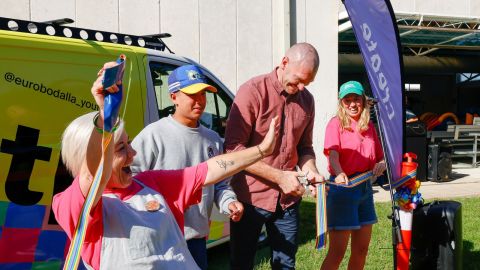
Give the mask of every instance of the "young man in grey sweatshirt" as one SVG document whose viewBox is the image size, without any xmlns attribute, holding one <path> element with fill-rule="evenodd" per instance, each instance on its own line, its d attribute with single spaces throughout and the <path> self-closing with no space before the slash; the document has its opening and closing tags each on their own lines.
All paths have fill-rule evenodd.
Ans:
<svg viewBox="0 0 480 270">
<path fill-rule="evenodd" d="M 195 165 L 223 152 L 223 142 L 220 136 L 214 131 L 200 125 L 199 120 L 206 106 L 206 91 L 217 92 L 216 88 L 208 84 L 205 77 L 199 68 L 193 65 L 186 65 L 176 69 L 170 74 L 168 81 L 170 96 L 175 108 L 174 114 L 159 120 L 145 127 L 132 141 L 132 146 L 138 152 L 130 169 L 135 173 L 148 170 L 163 169 L 178 169 Z M 211 186 L 207 186 L 203 188 L 202 202 L 186 210 L 184 231 L 189 249 L 200 268 L 207 269 L 206 237 L 209 233 L 209 220 L 214 200 L 221 212 L 230 216 L 233 221 L 239 221 L 243 213 L 243 204 L 238 202 L 234 192 L 230 189 L 228 181 L 223 181 Z"/>
</svg>

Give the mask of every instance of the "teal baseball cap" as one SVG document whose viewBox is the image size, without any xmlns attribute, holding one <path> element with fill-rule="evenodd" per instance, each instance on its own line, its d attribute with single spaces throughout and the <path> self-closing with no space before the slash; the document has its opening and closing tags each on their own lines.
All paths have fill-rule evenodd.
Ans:
<svg viewBox="0 0 480 270">
<path fill-rule="evenodd" d="M 364 95 L 364 91 L 363 87 L 359 82 L 355 81 L 348 81 L 340 86 L 339 97 L 339 99 L 341 99 L 345 97 L 346 95 L 351 94 Z"/>
</svg>

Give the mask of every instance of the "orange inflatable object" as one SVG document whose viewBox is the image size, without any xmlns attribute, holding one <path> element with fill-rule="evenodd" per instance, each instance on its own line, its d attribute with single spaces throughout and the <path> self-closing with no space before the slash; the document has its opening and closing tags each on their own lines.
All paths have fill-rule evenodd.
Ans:
<svg viewBox="0 0 480 270">
<path fill-rule="evenodd" d="M 460 124 L 460 122 L 458 118 L 455 114 L 450 112 L 447 112 L 438 117 L 433 118 L 433 120 L 429 113 L 424 113 L 422 116 L 426 114 L 428 114 L 424 117 L 427 128 L 427 130 L 431 130 L 437 126 L 448 118 L 450 118 L 454 120 L 456 125 Z"/>
<path fill-rule="evenodd" d="M 434 118 L 438 115 L 432 112 L 426 112 L 422 114 L 419 118 L 421 121 L 425 122 L 425 123 Z"/>
<path fill-rule="evenodd" d="M 469 113 L 466 113 L 465 119 L 465 123 L 466 125 L 470 125 L 473 124 L 473 116 L 474 118 L 473 114 Z"/>
<path fill-rule="evenodd" d="M 442 123 L 445 119 L 450 117 L 451 118 L 455 121 L 455 124 L 460 124 L 460 122 L 458 118 L 455 114 L 450 112 L 447 112 L 443 114 L 438 118 L 439 123 Z"/>
<path fill-rule="evenodd" d="M 440 120 L 439 122 L 438 117 L 433 117 L 433 118 L 426 122 L 425 121 L 427 129 L 427 130 L 431 130 L 435 127 L 440 124 Z"/>
</svg>

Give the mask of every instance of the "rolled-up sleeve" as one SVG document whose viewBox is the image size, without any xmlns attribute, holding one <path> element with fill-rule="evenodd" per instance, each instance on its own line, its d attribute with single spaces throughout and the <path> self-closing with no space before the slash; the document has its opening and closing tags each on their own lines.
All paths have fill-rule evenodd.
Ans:
<svg viewBox="0 0 480 270">
<path fill-rule="evenodd" d="M 339 152 L 340 148 L 339 124 L 338 119 L 335 117 L 331 119 L 327 125 L 325 134 L 324 147 L 324 154 L 328 157 L 331 150 L 335 150 L 335 151 Z"/>
<path fill-rule="evenodd" d="M 232 202 L 237 201 L 237 198 L 235 194 L 229 186 L 230 178 L 229 178 L 215 184 L 214 188 L 215 192 L 214 191 L 215 202 L 217 206 L 221 213 L 225 214 L 229 214 L 229 212 L 228 205 Z"/>
</svg>

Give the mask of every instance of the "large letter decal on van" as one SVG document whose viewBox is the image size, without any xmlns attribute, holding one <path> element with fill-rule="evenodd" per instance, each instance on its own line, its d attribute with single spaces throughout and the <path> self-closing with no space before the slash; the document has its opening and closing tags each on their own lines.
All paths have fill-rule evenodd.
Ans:
<svg viewBox="0 0 480 270">
<path fill-rule="evenodd" d="M 31 191 L 28 189 L 29 183 L 33 168 L 36 159 L 47 161 L 51 160 L 50 159 L 52 149 L 47 147 L 37 146 L 39 135 L 39 130 L 19 125 L 16 134 L 16 140 L 12 141 L 7 139 L 2 139 L 0 147 L 0 152 L 12 154 L 12 159 L 5 185 L 5 191 L 9 200 L 14 203 L 25 206 L 34 205 L 40 201 L 43 195 L 43 192 Z"/>
<path fill-rule="evenodd" d="M 61 154 L 60 155 L 60 156 L 55 176 L 54 181 L 53 196 L 63 191 L 70 186 L 73 181 L 73 179 L 71 175 L 62 161 Z M 55 218 L 52 207 L 51 209 L 50 207 L 50 212 L 48 218 L 48 224 L 51 225 L 58 225 L 58 223 Z"/>
</svg>

